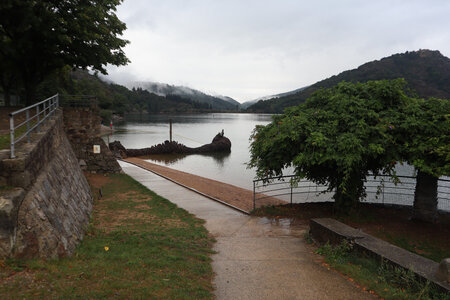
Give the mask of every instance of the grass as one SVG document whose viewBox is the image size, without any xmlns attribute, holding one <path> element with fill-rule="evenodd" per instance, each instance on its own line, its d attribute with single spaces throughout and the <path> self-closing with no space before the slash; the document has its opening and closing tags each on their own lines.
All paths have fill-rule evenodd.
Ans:
<svg viewBox="0 0 450 300">
<path fill-rule="evenodd" d="M 449 257 L 450 253 L 448 249 L 443 249 L 441 243 L 440 245 L 436 245 L 428 240 L 417 241 L 407 237 L 383 231 L 379 235 L 384 239 L 397 246 L 407 250 L 430 259 L 436 262 L 440 262 L 445 258 Z"/>
<path fill-rule="evenodd" d="M 10 147 L 10 135 L 8 134 L 4 134 L 6 135 L 0 135 L 0 150 L 6 149 Z"/>
<path fill-rule="evenodd" d="M 347 242 L 345 242 L 340 245 L 335 247 L 326 244 L 318 248 L 317 253 L 323 255 L 326 263 L 340 272 L 348 276 L 350 281 L 354 281 L 358 283 L 363 290 L 367 290 L 375 294 L 384 299 L 416 299 L 429 300 L 433 299 L 450 300 L 450 294 L 446 294 L 439 291 L 428 282 L 422 282 L 416 279 L 413 273 L 387 264 L 382 261 L 378 261 L 372 258 L 352 251 L 352 245 Z"/>
<path fill-rule="evenodd" d="M 92 222 L 89 226 L 85 237 L 73 256 L 57 260 L 45 260 L 41 259 L 25 260 L 11 259 L 1 262 L 0 277 L 0 295 L 7 295 L 9 299 L 41 298 L 72 299 L 76 298 L 105 299 L 115 298 L 138 299 L 212 299 L 212 273 L 210 253 L 213 241 L 204 227 L 203 222 L 165 199 L 150 191 L 128 176 L 116 175 L 91 177 L 90 182 L 97 180 L 93 187 L 96 195 L 100 187 L 103 197 L 95 202 Z"/>
<path fill-rule="evenodd" d="M 8 132 L 7 134 L 1 135 L 0 136 L 0 150 L 6 149 L 10 147 L 11 138 L 10 137 L 10 133 Z M 14 131 L 14 137 L 15 139 L 26 133 L 27 129 L 26 125 L 24 125 Z M 30 127 L 34 126 L 37 122 L 33 120 L 33 121 L 30 122 Z M 27 139 L 25 138 L 24 138 L 25 140 Z"/>
</svg>

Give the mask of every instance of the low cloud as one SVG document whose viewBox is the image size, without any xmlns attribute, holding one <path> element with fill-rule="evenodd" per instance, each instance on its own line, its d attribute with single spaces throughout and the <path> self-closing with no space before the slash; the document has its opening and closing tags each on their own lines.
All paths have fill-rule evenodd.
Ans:
<svg viewBox="0 0 450 300">
<path fill-rule="evenodd" d="M 132 42 L 124 50 L 132 62 L 126 67 L 109 68 L 109 78 L 120 83 L 149 80 L 190 87 L 232 97 L 241 102 L 302 87 L 367 62 L 397 53 L 427 48 L 440 51 L 450 57 L 450 1 L 314 1 L 203 1 L 199 0 L 185 1 L 168 1 L 126 0 L 118 9 L 118 16 L 129 26 L 124 37 Z"/>
</svg>

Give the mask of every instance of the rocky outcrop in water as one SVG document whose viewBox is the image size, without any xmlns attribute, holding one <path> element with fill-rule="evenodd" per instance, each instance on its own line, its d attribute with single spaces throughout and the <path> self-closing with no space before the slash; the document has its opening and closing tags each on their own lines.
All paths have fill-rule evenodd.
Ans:
<svg viewBox="0 0 450 300">
<path fill-rule="evenodd" d="M 136 149 L 126 149 L 119 141 L 115 141 L 109 144 L 110 150 L 114 153 L 117 158 L 122 158 L 144 156 L 156 154 L 170 154 L 174 153 L 179 154 L 197 154 L 202 153 L 225 152 L 231 152 L 231 141 L 222 134 L 224 133 L 220 133 L 215 136 L 210 144 L 206 144 L 199 147 L 195 148 L 188 147 L 175 141 L 170 142 L 166 140 L 165 142 L 148 148 Z"/>
</svg>

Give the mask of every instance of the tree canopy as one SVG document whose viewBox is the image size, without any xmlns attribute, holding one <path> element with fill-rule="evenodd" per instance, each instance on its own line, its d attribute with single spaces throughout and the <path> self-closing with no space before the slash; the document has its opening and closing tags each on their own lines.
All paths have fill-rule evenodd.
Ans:
<svg viewBox="0 0 450 300">
<path fill-rule="evenodd" d="M 122 48 L 129 42 L 119 37 L 126 28 L 125 24 L 119 20 L 115 13 L 116 6 L 120 4 L 122 0 L 92 0 L 80 1 L 76 0 L 50 1 L 6 0 L 0 2 L 0 66 L 3 76 L 17 74 L 25 91 L 25 97 L 28 103 L 34 101 L 36 86 L 54 71 L 66 65 L 72 67 L 89 68 L 106 74 L 106 64 L 123 65 L 128 62 Z"/>
<path fill-rule="evenodd" d="M 256 167 L 258 177 L 277 176 L 281 175 L 284 168 L 291 166 L 295 168 L 295 174 L 302 178 L 306 178 L 316 183 L 328 185 L 328 191 L 335 190 L 334 198 L 338 209 L 345 211 L 356 204 L 365 194 L 364 183 L 369 172 L 375 175 L 380 174 L 395 175 L 394 165 L 398 161 L 407 161 L 427 172 L 441 175 L 448 171 L 448 131 L 444 131 L 446 138 L 441 137 L 444 127 L 448 129 L 448 101 L 435 99 L 428 101 L 410 98 L 405 93 L 406 82 L 402 79 L 394 80 L 371 81 L 366 83 L 354 83 L 342 82 L 333 88 L 320 90 L 314 93 L 305 103 L 286 109 L 284 114 L 275 116 L 272 122 L 266 126 L 257 126 L 252 135 L 250 167 Z M 438 166 L 446 164 L 447 158 L 447 165 L 444 169 Z M 439 161 L 433 162 L 437 157 Z"/>
</svg>

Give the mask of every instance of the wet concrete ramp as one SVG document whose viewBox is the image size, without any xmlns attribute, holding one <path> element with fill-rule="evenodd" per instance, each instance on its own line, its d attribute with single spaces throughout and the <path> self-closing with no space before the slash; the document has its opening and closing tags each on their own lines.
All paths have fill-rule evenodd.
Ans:
<svg viewBox="0 0 450 300">
<path fill-rule="evenodd" d="M 206 220 L 206 228 L 218 240 L 213 247 L 217 254 L 212 255 L 213 262 L 215 293 L 217 299 L 375 299 L 372 295 L 361 290 L 334 271 L 329 270 L 320 264 L 320 258 L 312 252 L 310 247 L 306 245 L 303 236 L 307 228 L 303 225 L 296 225 L 285 219 L 277 220 L 248 216 L 184 188 L 170 181 L 143 169 L 121 161 L 121 166 L 126 173 L 150 189 L 200 218 Z"/>
</svg>

